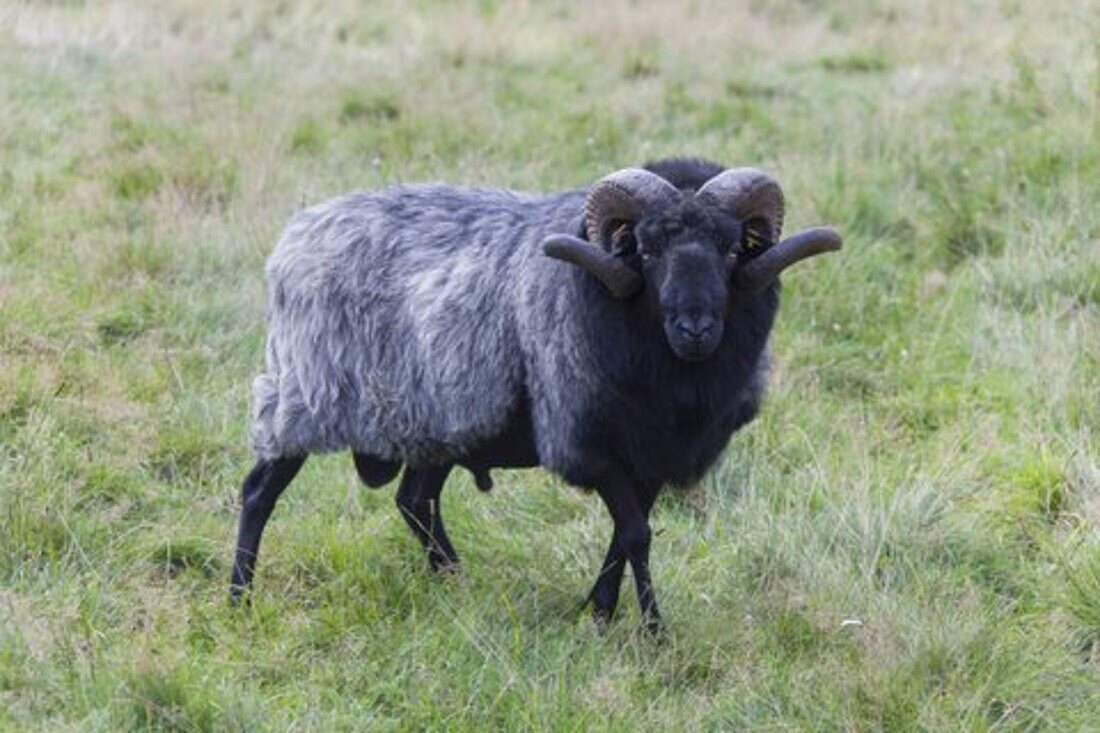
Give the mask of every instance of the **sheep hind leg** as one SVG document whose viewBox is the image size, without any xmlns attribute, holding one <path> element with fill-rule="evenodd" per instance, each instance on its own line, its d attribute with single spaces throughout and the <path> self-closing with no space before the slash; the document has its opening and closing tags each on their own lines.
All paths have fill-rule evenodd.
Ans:
<svg viewBox="0 0 1100 733">
<path fill-rule="evenodd" d="M 279 497 L 294 478 L 306 459 L 306 455 L 299 455 L 259 461 L 246 478 L 242 487 L 241 508 L 236 548 L 230 584 L 230 599 L 235 602 L 251 587 L 260 541 L 265 527 Z"/>
<path fill-rule="evenodd" d="M 414 468 L 407 466 L 401 481 L 396 498 L 397 505 L 407 523 L 427 552 L 431 568 L 436 571 L 457 571 L 459 567 L 459 558 L 446 533 L 441 515 L 440 496 L 451 465 Z"/>
<path fill-rule="evenodd" d="M 353 458 L 356 469 L 361 480 L 365 485 L 371 488 L 378 488 L 392 481 L 400 470 L 402 463 L 398 461 L 389 461 L 378 459 L 365 453 L 353 452 Z"/>
</svg>

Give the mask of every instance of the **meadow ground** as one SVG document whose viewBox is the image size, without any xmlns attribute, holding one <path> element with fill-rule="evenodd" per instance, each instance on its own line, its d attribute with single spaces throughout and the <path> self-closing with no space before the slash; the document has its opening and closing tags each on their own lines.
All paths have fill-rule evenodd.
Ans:
<svg viewBox="0 0 1100 733">
<path fill-rule="evenodd" d="M 3 3 L 0 7 L 0 730 L 754 729 L 785 730 L 1097 730 L 1100 726 L 1100 310 L 1100 7 L 1094 2 L 760 2 L 442 3 Z M 250 380 L 263 363 L 263 262 L 286 219 L 305 202 L 400 180 L 442 179 L 541 191 L 584 184 L 618 167 L 677 153 L 765 167 L 779 175 L 789 196 L 788 228 L 831 222 L 847 234 L 847 250 L 791 272 L 773 342 L 777 365 L 767 406 L 697 490 L 663 499 L 656 512 L 655 575 L 670 629 L 663 646 L 642 637 L 631 592 L 613 626 L 601 634 L 577 608 L 601 560 L 611 527 L 599 502 L 540 472 L 502 473 L 488 497 L 456 474 L 446 496 L 452 535 L 467 564 L 463 578 L 436 580 L 392 504 L 392 490 L 361 490 L 347 455 L 312 460 L 282 502 L 268 530 L 252 609 L 231 611 L 225 594 L 239 483 L 251 463 L 246 428 Z"/>
</svg>

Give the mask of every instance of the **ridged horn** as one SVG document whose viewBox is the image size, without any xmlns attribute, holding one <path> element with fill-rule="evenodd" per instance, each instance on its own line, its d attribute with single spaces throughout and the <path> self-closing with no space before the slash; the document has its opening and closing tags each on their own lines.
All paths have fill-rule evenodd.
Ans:
<svg viewBox="0 0 1100 733">
<path fill-rule="evenodd" d="M 784 269 L 800 261 L 826 252 L 840 250 L 842 246 L 842 237 L 835 229 L 824 227 L 818 227 L 805 230 L 773 246 L 758 256 L 736 267 L 733 272 L 734 283 L 739 290 L 755 293 L 762 290 L 775 280 Z"/>
<path fill-rule="evenodd" d="M 712 204 L 728 212 L 750 228 L 750 236 L 763 239 L 768 243 L 775 243 L 780 238 L 784 216 L 784 195 L 776 180 L 762 171 L 752 168 L 738 168 L 727 170 L 717 175 L 704 184 L 696 193 L 696 198 Z M 752 231 L 762 223 L 766 226 L 767 231 Z"/>
<path fill-rule="evenodd" d="M 663 178 L 649 171 L 635 168 L 627 168 L 608 175 L 595 184 L 589 194 L 586 203 L 586 224 L 589 242 L 610 250 L 611 236 L 615 227 L 622 222 L 636 222 L 648 210 L 664 208 L 678 200 L 681 194 L 674 186 Z"/>
<path fill-rule="evenodd" d="M 579 266 L 594 276 L 617 298 L 623 299 L 631 296 L 641 289 L 644 280 L 641 275 L 609 252 L 596 245 L 582 239 L 565 234 L 555 234 L 543 241 L 543 251 L 547 256 Z"/>
<path fill-rule="evenodd" d="M 644 284 L 642 276 L 611 251 L 613 232 L 619 225 L 634 223 L 648 211 L 663 208 L 679 200 L 681 194 L 671 183 L 649 171 L 631 168 L 612 173 L 594 184 L 586 200 L 585 211 L 585 229 L 589 241 L 566 234 L 554 234 L 543 241 L 543 250 L 547 256 L 580 266 L 601 281 L 615 298 L 627 298 L 638 292 Z"/>
<path fill-rule="evenodd" d="M 696 197 L 724 209 L 741 221 L 746 230 L 746 246 L 751 254 L 753 247 L 765 248 L 761 253 L 743 263 L 734 259 L 733 279 L 739 290 L 758 293 L 775 280 L 783 270 L 800 261 L 827 252 L 842 249 L 842 237 L 837 231 L 829 228 L 811 228 L 779 242 L 784 218 L 784 196 L 778 183 L 764 172 L 750 168 L 739 168 L 725 171 L 704 184 L 697 193 Z"/>
</svg>

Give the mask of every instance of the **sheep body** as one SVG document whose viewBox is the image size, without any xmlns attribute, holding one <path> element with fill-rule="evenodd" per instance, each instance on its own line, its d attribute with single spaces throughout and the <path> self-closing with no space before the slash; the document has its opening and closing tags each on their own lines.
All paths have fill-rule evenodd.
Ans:
<svg viewBox="0 0 1100 733">
<path fill-rule="evenodd" d="M 703 364 L 688 364 L 672 356 L 659 330 L 640 328 L 639 306 L 610 299 L 586 273 L 543 256 L 539 243 L 548 233 L 575 228 L 583 209 L 584 189 L 537 197 L 500 190 L 440 185 L 405 185 L 340 197 L 302 211 L 292 219 L 268 263 L 269 321 L 266 370 L 254 383 L 253 442 L 260 459 L 345 449 L 410 465 L 460 463 L 499 435 L 517 431 L 534 442 L 539 463 L 581 486 L 597 484 L 607 460 L 623 461 L 644 484 L 691 483 L 713 462 L 735 428 L 754 415 L 766 380 L 766 342 L 777 303 L 776 288 L 739 304 L 717 355 Z"/>
</svg>

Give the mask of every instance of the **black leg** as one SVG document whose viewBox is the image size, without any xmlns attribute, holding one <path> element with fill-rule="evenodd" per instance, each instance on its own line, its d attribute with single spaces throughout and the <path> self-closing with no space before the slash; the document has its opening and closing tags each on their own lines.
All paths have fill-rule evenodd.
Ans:
<svg viewBox="0 0 1100 733">
<path fill-rule="evenodd" d="M 458 569 L 460 559 L 446 534 L 440 510 L 440 496 L 451 465 L 414 468 L 406 467 L 396 498 L 396 503 L 404 518 L 427 552 L 432 570 Z"/>
<path fill-rule="evenodd" d="M 632 486 L 630 482 L 622 478 L 614 478 L 601 484 L 599 492 L 610 512 L 615 526 L 612 542 L 599 577 L 592 591 L 594 617 L 599 621 L 610 617 L 616 604 L 626 560 L 630 562 L 635 580 L 638 601 L 647 630 L 654 633 L 660 630 L 660 616 L 649 568 L 649 553 L 652 533 L 648 521 L 648 516 L 656 497 L 657 491 Z"/>
<path fill-rule="evenodd" d="M 588 598 L 592 605 L 592 615 L 595 622 L 601 626 L 611 620 L 617 606 L 626 562 L 626 557 L 618 542 L 617 533 L 612 536 L 610 545 L 596 581 L 589 594 Z"/>
<path fill-rule="evenodd" d="M 232 599 L 237 600 L 251 586 L 260 540 L 266 524 L 280 495 L 295 477 L 305 460 L 306 455 L 285 457 L 268 461 L 260 460 L 246 478 L 242 488 L 242 501 L 237 544 L 232 572 L 230 590 Z"/>
<path fill-rule="evenodd" d="M 592 605 L 593 619 L 600 625 L 610 621 L 614 614 L 619 598 L 621 585 L 627 560 L 627 556 L 620 543 L 617 531 L 612 538 L 598 577 L 588 597 Z M 638 497 L 638 503 L 644 517 L 648 517 L 658 492 L 648 492 Z"/>
</svg>

